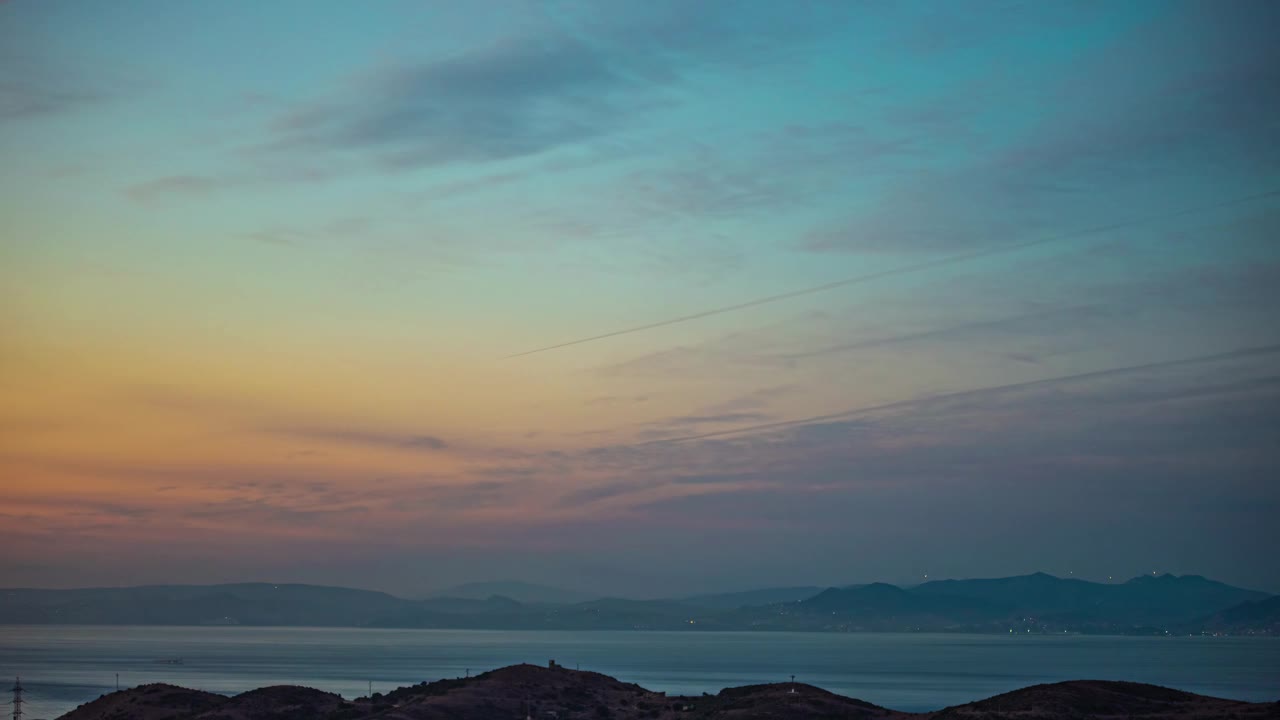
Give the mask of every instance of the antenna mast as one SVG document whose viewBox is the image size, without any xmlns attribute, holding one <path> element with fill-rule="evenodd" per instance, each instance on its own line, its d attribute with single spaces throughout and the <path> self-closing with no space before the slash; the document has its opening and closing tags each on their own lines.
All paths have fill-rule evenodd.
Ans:
<svg viewBox="0 0 1280 720">
<path fill-rule="evenodd" d="M 21 720 L 22 714 L 22 706 L 23 702 L 22 694 L 24 690 L 20 683 L 20 677 L 16 677 L 14 687 L 12 688 L 13 698 L 12 704 L 13 706 L 12 716 L 13 720 Z"/>
</svg>

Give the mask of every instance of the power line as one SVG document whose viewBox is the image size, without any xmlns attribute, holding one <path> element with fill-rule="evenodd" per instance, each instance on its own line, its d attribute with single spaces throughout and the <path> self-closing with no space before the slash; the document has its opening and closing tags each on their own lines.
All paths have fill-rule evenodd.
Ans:
<svg viewBox="0 0 1280 720">
<path fill-rule="evenodd" d="M 736 428 L 671 438 L 653 440 L 632 445 L 634 447 L 679 443 L 767 430 L 775 430 L 821 422 L 850 419 L 861 415 L 933 401 L 958 399 L 992 391 L 1022 389 L 1060 382 L 1123 374 L 1140 370 L 1164 368 L 1230 359 L 1272 354 L 1280 352 L 1280 343 L 1277 343 L 1188 358 L 1125 366 L 1009 384 L 990 386 L 942 394 L 929 397 L 898 401 L 833 413 L 796 419 L 763 423 Z"/>
<path fill-rule="evenodd" d="M 500 359 L 512 359 L 624 335 L 637 333 L 818 293 L 856 284 L 902 275 L 1037 246 L 1065 241 L 1162 220 L 1188 216 L 1277 196 L 1280 188 L 1269 191 L 1159 214 L 1149 215 L 1109 224 L 1082 229 L 1067 233 L 964 253 L 843 279 L 809 287 L 636 326 L 541 347 L 505 356 Z"/>
</svg>

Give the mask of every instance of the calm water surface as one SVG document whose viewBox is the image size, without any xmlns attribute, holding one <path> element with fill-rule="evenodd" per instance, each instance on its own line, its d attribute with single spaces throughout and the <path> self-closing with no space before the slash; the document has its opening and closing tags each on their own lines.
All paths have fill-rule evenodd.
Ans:
<svg viewBox="0 0 1280 720">
<path fill-rule="evenodd" d="M 1165 638 L 900 634 L 589 632 L 320 629 L 316 628 L 0 626 L 0 677 L 20 675 L 29 691 L 26 717 L 51 719 L 114 688 L 116 672 L 122 687 L 159 681 L 228 694 L 272 684 L 300 684 L 355 697 L 366 694 L 371 680 L 375 691 L 523 662 L 543 664 L 552 659 L 670 693 L 717 692 L 724 687 L 784 680 L 793 673 L 804 682 L 895 709 L 921 711 L 962 703 L 1036 683 L 1085 678 L 1148 682 L 1215 696 L 1258 701 L 1280 700 L 1280 638 Z M 160 662 L 181 657 L 182 666 Z"/>
</svg>

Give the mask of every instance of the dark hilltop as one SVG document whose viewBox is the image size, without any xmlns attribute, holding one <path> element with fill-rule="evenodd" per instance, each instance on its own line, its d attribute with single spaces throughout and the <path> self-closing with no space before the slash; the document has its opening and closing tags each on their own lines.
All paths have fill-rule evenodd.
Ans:
<svg viewBox="0 0 1280 720">
<path fill-rule="evenodd" d="M 349 701 L 331 693 L 293 686 L 268 687 L 229 697 L 160 684 L 146 685 L 105 695 L 63 716 L 59 720 L 493 720 L 504 718 L 574 720 L 745 720 L 775 718 L 793 720 L 882 720 L 900 719 L 1033 720 L 1126 718 L 1184 720 L 1280 718 L 1280 703 L 1252 703 L 1214 698 L 1149 685 L 1125 682 L 1077 681 L 1033 686 L 976 702 L 927 713 L 904 713 L 831 693 L 803 683 L 782 683 L 731 688 L 714 695 L 668 696 L 594 672 L 571 670 L 552 663 L 547 667 L 524 664 L 502 668 L 470 678 L 424 683 Z"/>
</svg>

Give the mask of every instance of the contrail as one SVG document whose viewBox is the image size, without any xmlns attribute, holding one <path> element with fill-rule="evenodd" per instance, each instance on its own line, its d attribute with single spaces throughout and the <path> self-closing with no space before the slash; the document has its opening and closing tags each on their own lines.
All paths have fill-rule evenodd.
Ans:
<svg viewBox="0 0 1280 720">
<path fill-rule="evenodd" d="M 505 356 L 500 359 L 511 359 L 687 322 L 827 291 L 847 286 L 949 265 L 1018 250 L 1136 226 L 1156 221 L 1182 217 L 1255 201 L 1280 195 L 1280 188 L 1269 191 L 1199 206 L 1078 230 L 1063 234 L 954 255 L 882 271 L 847 278 L 792 291 L 627 328 L 541 347 Z"/>
<path fill-rule="evenodd" d="M 1229 359 L 1268 355 L 1280 352 L 1280 344 L 1270 344 L 1187 358 L 1132 365 L 1028 381 L 970 389 L 921 398 L 898 401 L 827 414 L 796 419 L 764 423 L 736 428 L 632 444 L 631 447 L 671 444 L 727 436 L 766 430 L 772 430 L 820 422 L 849 419 L 860 415 L 933 401 L 963 398 L 992 391 L 1022 389 L 1055 383 L 1124 374 L 1141 370 L 1175 367 Z"/>
</svg>

